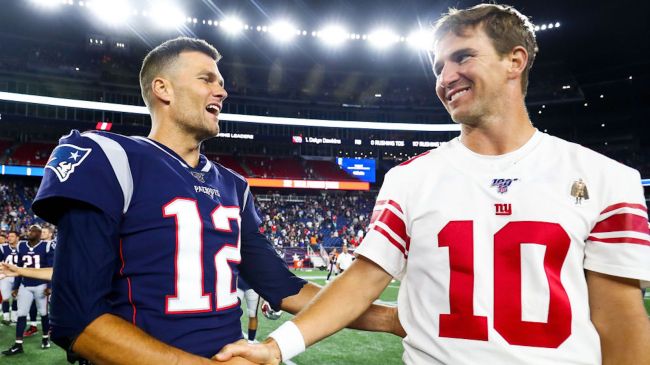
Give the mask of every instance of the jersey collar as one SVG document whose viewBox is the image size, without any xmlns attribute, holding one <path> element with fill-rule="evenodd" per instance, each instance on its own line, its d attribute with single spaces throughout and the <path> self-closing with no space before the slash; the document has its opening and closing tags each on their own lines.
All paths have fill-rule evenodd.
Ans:
<svg viewBox="0 0 650 365">
<path fill-rule="evenodd" d="M 199 157 L 199 162 L 196 168 L 190 166 L 175 152 L 166 146 L 158 142 L 146 137 L 135 136 L 133 137 L 137 139 L 147 143 L 155 147 L 161 151 L 177 161 L 180 165 L 189 170 L 204 172 L 210 171 L 212 164 L 204 155 L 200 154 Z"/>
<path fill-rule="evenodd" d="M 474 152 L 461 143 L 460 137 L 457 137 L 450 142 L 450 146 L 451 158 L 459 163 L 463 166 L 475 171 L 493 172 L 504 171 L 516 165 L 533 151 L 540 143 L 543 139 L 544 133 L 535 130 L 533 136 L 522 146 L 516 150 L 502 155 L 483 155 Z"/>
</svg>

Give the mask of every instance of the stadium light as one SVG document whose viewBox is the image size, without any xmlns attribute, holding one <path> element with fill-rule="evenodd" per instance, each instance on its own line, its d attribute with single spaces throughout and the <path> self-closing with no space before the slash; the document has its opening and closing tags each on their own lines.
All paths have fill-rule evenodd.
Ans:
<svg viewBox="0 0 650 365">
<path fill-rule="evenodd" d="M 349 37 L 348 33 L 345 28 L 339 25 L 331 25 L 324 28 L 315 34 L 326 44 L 332 46 L 336 46 L 340 45 L 348 39 Z"/>
<path fill-rule="evenodd" d="M 111 25 L 117 25 L 125 23 L 128 18 L 132 14 L 132 10 L 129 4 L 126 0 L 94 0 L 90 2 L 87 2 L 86 6 L 99 18 L 103 21 Z"/>
<path fill-rule="evenodd" d="M 57 7 L 61 5 L 69 4 L 67 0 L 31 0 L 31 1 L 34 5 L 49 9 L 52 9 Z"/>
<path fill-rule="evenodd" d="M 275 40 L 282 42 L 287 42 L 292 40 L 298 34 L 299 30 L 292 23 L 288 21 L 279 21 L 268 27 L 268 31 Z"/>
<path fill-rule="evenodd" d="M 417 30 L 410 33 L 410 34 L 406 39 L 407 42 L 412 48 L 420 50 L 429 50 L 433 48 L 433 44 L 434 40 L 433 36 L 433 32 L 429 31 L 421 30 Z"/>
<path fill-rule="evenodd" d="M 399 41 L 399 36 L 395 32 L 390 29 L 386 28 L 382 28 L 375 31 L 368 35 L 368 40 L 372 46 L 378 49 L 385 49 L 391 46 Z"/>
<path fill-rule="evenodd" d="M 181 25 L 185 22 L 186 17 L 183 12 L 176 5 L 169 3 L 158 3 L 153 5 L 149 15 L 152 19 L 154 23 L 158 26 L 165 28 L 173 28 L 177 27 Z M 193 22 L 196 23 L 196 18 L 193 18 Z"/>
<path fill-rule="evenodd" d="M 228 17 L 220 22 L 219 24 L 227 34 L 234 35 L 240 33 L 244 28 L 244 24 L 239 18 L 233 17 Z"/>
</svg>

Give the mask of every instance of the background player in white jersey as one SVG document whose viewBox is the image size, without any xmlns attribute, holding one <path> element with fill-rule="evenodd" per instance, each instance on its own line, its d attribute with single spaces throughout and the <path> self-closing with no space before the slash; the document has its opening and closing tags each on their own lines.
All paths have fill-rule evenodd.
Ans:
<svg viewBox="0 0 650 365">
<path fill-rule="evenodd" d="M 255 342 L 256 334 L 258 326 L 258 315 L 257 315 L 259 306 L 260 298 L 259 294 L 257 293 L 240 277 L 237 283 L 237 293 L 240 303 L 246 303 L 248 318 L 248 333 L 244 337 L 250 342 Z"/>
<path fill-rule="evenodd" d="M 2 297 L 2 311 L 3 313 L 2 324 L 7 325 L 11 324 L 11 321 L 16 319 L 17 302 L 12 295 L 12 289 L 14 281 L 14 277 L 9 277 L 0 279 L 0 293 Z M 18 261 L 17 253 L 18 235 L 17 231 L 10 231 L 7 235 L 7 242 L 0 246 L 0 262 L 11 264 L 17 265 Z M 10 312 L 10 305 L 14 307 Z"/>
<path fill-rule="evenodd" d="M 537 131 L 531 123 L 524 102 L 529 71 L 538 49 L 530 20 L 512 8 L 485 3 L 463 11 L 452 10 L 437 23 L 434 52 L 437 95 L 455 122 L 461 123 L 461 136 L 388 172 L 380 192 L 369 231 L 358 250 L 355 263 L 292 321 L 280 327 L 265 345 L 233 345 L 222 354 L 241 353 L 266 364 L 286 360 L 307 346 L 342 328 L 374 301 L 394 276 L 402 280 L 398 298 L 399 318 L 406 332 L 403 360 L 406 364 L 601 364 L 649 364 L 650 323 L 641 300 L 639 285 L 650 280 L 650 239 L 645 202 L 638 172 L 587 149 Z M 576 201 L 571 188 L 577 180 L 585 184 L 590 194 Z M 346 311 L 331 311 L 344 306 Z"/>
</svg>

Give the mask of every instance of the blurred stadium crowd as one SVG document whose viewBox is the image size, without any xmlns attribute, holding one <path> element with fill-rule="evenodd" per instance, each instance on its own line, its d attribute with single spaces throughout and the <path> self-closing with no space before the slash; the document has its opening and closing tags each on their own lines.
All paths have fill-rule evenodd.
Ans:
<svg viewBox="0 0 650 365">
<path fill-rule="evenodd" d="M 371 192 L 339 193 L 334 192 L 308 196 L 292 194 L 284 195 L 277 192 L 268 192 L 257 197 L 258 214 L 262 220 L 260 231 L 265 234 L 281 253 L 287 248 L 297 248 L 290 253 L 301 252 L 303 256 L 308 247 L 314 252 L 318 252 L 321 246 L 327 249 L 344 246 L 357 247 L 368 227 L 373 206 L 375 194 Z M 23 238 L 27 233 L 29 226 L 35 223 L 42 224 L 45 223 L 31 212 L 31 204 L 38 189 L 38 180 L 26 178 L 4 178 L 0 185 L 0 232 L 5 235 L 9 231 L 17 231 Z"/>
</svg>

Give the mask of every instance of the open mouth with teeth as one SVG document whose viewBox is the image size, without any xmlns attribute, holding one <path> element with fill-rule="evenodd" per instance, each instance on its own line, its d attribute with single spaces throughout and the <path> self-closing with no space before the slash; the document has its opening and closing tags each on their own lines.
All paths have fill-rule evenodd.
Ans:
<svg viewBox="0 0 650 365">
<path fill-rule="evenodd" d="M 220 113 L 220 107 L 216 104 L 210 104 L 206 107 L 206 111 L 216 116 L 217 115 Z"/>
<path fill-rule="evenodd" d="M 446 99 L 450 102 L 452 102 L 461 96 L 467 93 L 471 88 L 469 87 L 465 88 L 464 88 L 449 94 Z"/>
</svg>

